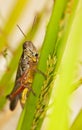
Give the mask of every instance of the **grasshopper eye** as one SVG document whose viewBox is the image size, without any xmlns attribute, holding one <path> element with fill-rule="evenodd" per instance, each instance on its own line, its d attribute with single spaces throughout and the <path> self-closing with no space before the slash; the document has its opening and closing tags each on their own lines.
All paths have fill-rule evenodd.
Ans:
<svg viewBox="0 0 82 130">
<path fill-rule="evenodd" d="M 36 53 L 35 56 L 38 57 L 38 53 Z"/>
</svg>

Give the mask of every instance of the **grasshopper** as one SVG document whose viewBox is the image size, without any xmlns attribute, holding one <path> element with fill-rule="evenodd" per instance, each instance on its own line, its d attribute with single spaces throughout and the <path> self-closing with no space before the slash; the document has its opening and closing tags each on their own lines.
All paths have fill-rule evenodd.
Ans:
<svg viewBox="0 0 82 130">
<path fill-rule="evenodd" d="M 20 59 L 19 62 L 17 73 L 14 87 L 12 91 L 7 97 L 10 101 L 10 110 L 14 110 L 17 104 L 17 103 L 19 99 L 22 106 L 23 108 L 24 106 L 24 105 L 28 96 L 29 96 L 30 92 L 32 92 L 35 96 L 35 93 L 32 88 L 32 85 L 35 73 L 36 72 L 38 71 L 39 72 L 43 75 L 45 76 L 45 74 L 39 70 L 37 68 L 38 61 L 39 57 L 38 52 L 36 48 L 31 41 L 26 41 L 25 43 L 24 41 L 23 47 L 23 51 Z M 23 34 L 24 36 L 26 35 L 22 32 L 21 28 L 17 25 Z"/>
</svg>

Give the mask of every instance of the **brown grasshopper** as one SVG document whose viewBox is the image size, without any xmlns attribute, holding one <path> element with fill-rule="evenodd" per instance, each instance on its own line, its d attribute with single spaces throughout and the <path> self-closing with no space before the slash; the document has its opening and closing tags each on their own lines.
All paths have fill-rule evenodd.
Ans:
<svg viewBox="0 0 82 130">
<path fill-rule="evenodd" d="M 10 101 L 10 110 L 14 110 L 16 106 L 19 99 L 20 99 L 20 102 L 22 106 L 23 107 L 26 101 L 26 100 L 30 93 L 31 91 L 35 96 L 35 93 L 32 88 L 32 85 L 34 77 L 36 71 L 38 71 L 43 75 L 45 76 L 44 73 L 43 73 L 37 69 L 38 59 L 39 59 L 38 52 L 36 48 L 31 41 L 26 41 L 23 45 L 23 50 L 22 55 L 19 62 L 17 73 L 15 83 L 15 85 L 11 93 L 9 93 L 11 94 L 7 96 Z M 19 26 L 18 26 L 21 31 L 22 31 Z M 22 32 L 24 35 L 24 36 L 26 35 Z"/>
</svg>

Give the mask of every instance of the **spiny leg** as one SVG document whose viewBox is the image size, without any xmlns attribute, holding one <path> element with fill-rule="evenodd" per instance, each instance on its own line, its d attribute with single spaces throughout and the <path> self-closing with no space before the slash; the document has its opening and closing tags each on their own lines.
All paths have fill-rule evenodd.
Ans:
<svg viewBox="0 0 82 130">
<path fill-rule="evenodd" d="M 46 80 L 47 76 L 45 73 L 38 69 L 36 69 L 36 73 L 37 72 L 42 75 Z"/>
</svg>

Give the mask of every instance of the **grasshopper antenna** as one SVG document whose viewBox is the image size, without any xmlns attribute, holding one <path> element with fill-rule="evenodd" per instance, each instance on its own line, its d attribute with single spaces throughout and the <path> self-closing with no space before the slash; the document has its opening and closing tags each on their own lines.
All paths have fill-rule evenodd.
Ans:
<svg viewBox="0 0 82 130">
<path fill-rule="evenodd" d="M 31 34 L 33 29 L 33 28 L 36 22 L 37 16 L 37 14 L 34 18 L 33 23 L 31 29 Z M 17 26 L 25 38 L 28 38 L 26 36 L 18 24 L 17 25 Z"/>
<path fill-rule="evenodd" d="M 18 24 L 17 26 L 25 38 L 26 38 L 26 36 Z"/>
</svg>

